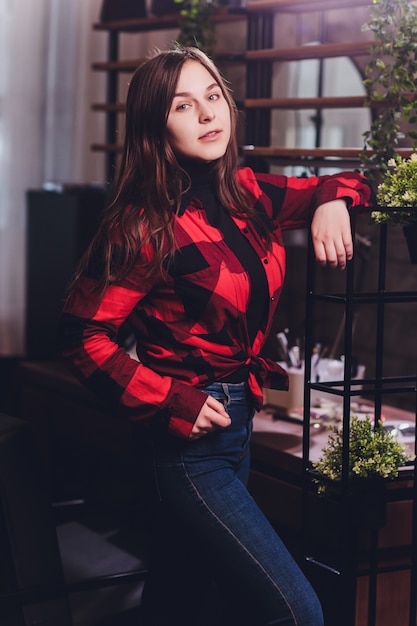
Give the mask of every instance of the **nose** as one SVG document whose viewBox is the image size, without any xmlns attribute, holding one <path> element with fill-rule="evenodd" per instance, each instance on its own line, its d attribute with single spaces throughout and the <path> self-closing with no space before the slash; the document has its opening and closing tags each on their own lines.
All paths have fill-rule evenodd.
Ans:
<svg viewBox="0 0 417 626">
<path fill-rule="evenodd" d="M 212 120 L 215 116 L 214 112 L 212 108 L 209 103 L 205 102 L 201 104 L 200 109 L 200 113 L 199 117 L 200 123 L 206 123 Z"/>
</svg>

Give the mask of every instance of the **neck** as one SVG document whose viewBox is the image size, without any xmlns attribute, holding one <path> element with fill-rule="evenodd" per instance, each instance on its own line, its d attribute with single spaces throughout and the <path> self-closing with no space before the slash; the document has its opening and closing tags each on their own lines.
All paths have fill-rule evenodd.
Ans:
<svg viewBox="0 0 417 626">
<path fill-rule="evenodd" d="M 208 162 L 193 160 L 183 160 L 179 162 L 182 168 L 190 178 L 192 187 L 210 184 L 213 182 L 217 160 Z"/>
</svg>

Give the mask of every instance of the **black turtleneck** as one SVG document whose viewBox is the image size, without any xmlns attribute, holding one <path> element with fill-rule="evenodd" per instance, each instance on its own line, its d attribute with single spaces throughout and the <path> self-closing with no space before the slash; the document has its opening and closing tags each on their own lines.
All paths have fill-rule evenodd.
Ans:
<svg viewBox="0 0 417 626">
<path fill-rule="evenodd" d="M 249 242 L 232 219 L 228 211 L 221 204 L 215 192 L 213 181 L 216 162 L 207 163 L 194 161 L 181 162 L 182 167 L 191 178 L 191 187 L 183 196 L 182 206 L 184 210 L 193 199 L 197 199 L 204 209 L 209 223 L 221 232 L 225 242 L 248 274 L 250 283 L 250 296 L 247 308 L 247 323 L 250 343 L 252 344 L 258 330 L 264 324 L 267 312 L 268 292 L 266 277 L 261 261 Z M 228 382 L 239 382 L 243 379 L 241 369 L 237 374 L 238 380 L 228 378 Z"/>
</svg>

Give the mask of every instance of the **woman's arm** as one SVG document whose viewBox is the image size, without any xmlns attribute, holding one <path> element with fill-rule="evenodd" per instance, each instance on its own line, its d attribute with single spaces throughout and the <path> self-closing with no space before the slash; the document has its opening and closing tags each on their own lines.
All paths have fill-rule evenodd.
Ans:
<svg viewBox="0 0 417 626">
<path fill-rule="evenodd" d="M 129 356 L 117 342 L 117 334 L 120 327 L 147 293 L 146 289 L 140 292 L 138 276 L 129 275 L 122 284 L 110 286 L 102 293 L 98 293 L 96 281 L 92 277 L 82 276 L 76 283 L 65 303 L 58 331 L 58 349 L 63 359 L 78 379 L 100 397 L 111 408 L 134 421 L 160 419 L 171 433 L 183 438 L 189 437 L 199 414 L 208 397 L 206 393 L 169 376 L 162 376 Z"/>
<path fill-rule="evenodd" d="M 250 189 L 268 215 L 282 229 L 306 228 L 311 224 L 312 239 L 316 258 L 319 263 L 344 269 L 348 260 L 352 258 L 353 248 L 349 212 L 351 206 L 372 206 L 375 202 L 374 194 L 369 182 L 364 176 L 353 172 L 343 172 L 330 176 L 292 177 L 270 174 L 255 174 L 245 168 L 241 172 L 241 179 Z"/>
<path fill-rule="evenodd" d="M 370 206 L 375 203 L 373 191 L 368 180 L 362 175 L 352 172 L 342 172 L 332 175 L 304 177 L 289 177 L 272 174 L 255 174 L 248 168 L 244 168 L 240 173 L 240 178 L 243 184 L 249 188 L 266 212 L 269 218 L 275 221 L 284 230 L 308 227 L 315 211 L 319 206 L 334 200 L 345 200 L 345 206 Z"/>
</svg>

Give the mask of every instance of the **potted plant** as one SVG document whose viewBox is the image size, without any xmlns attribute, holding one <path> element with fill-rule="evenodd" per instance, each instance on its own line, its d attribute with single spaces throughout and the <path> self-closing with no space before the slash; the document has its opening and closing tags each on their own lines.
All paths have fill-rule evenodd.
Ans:
<svg viewBox="0 0 417 626">
<path fill-rule="evenodd" d="M 378 423 L 375 429 L 369 416 L 362 418 L 352 414 L 350 422 L 349 435 L 349 469 L 348 474 L 350 481 L 359 481 L 364 479 L 383 478 L 394 478 L 398 476 L 399 468 L 407 464 L 412 458 L 407 452 L 404 446 L 400 444 L 390 431 L 384 429 L 382 423 Z M 318 478 L 319 487 L 318 491 L 322 494 L 339 487 L 342 476 L 343 430 L 335 426 L 329 426 L 330 433 L 327 445 L 323 449 L 319 460 L 312 464 L 318 474 L 326 478 L 322 483 Z"/>
<path fill-rule="evenodd" d="M 417 5 L 409 0 L 374 0 L 370 9 L 370 20 L 364 24 L 363 29 L 373 31 L 374 39 L 370 49 L 370 60 L 366 67 L 364 84 L 367 92 L 367 100 L 373 111 L 373 118 L 370 129 L 364 133 L 364 149 L 361 155 L 361 161 L 367 167 L 385 174 L 388 168 L 388 160 L 396 156 L 396 149 L 400 138 L 408 138 L 412 140 L 414 150 L 416 146 L 417 133 L 413 126 L 417 121 L 417 101 L 415 97 L 417 90 Z M 372 154 L 366 153 L 367 148 L 372 150 Z"/>
<path fill-rule="evenodd" d="M 417 133 L 415 126 L 417 119 L 417 19 L 417 5 L 407 0 L 374 0 L 370 9 L 370 17 L 363 28 L 373 32 L 374 40 L 370 49 L 370 60 L 366 67 L 364 84 L 367 91 L 367 101 L 373 112 L 373 119 L 369 130 L 364 133 L 364 150 L 359 155 L 367 176 L 372 180 L 377 174 L 377 198 L 381 209 L 372 213 L 370 218 L 376 223 L 402 224 L 411 262 L 417 264 L 417 156 L 413 154 L 409 160 L 401 158 L 396 152 L 400 139 L 408 139 L 414 150 L 417 146 Z M 391 210 L 384 211 L 385 206 Z"/>
<path fill-rule="evenodd" d="M 371 219 L 376 223 L 389 223 L 402 225 L 408 248 L 411 263 L 417 263 L 417 153 L 413 153 L 407 160 L 397 155 L 387 161 L 388 168 L 377 188 L 377 198 L 380 209 L 371 213 Z"/>
<path fill-rule="evenodd" d="M 383 525 L 385 521 L 386 500 L 385 495 L 386 481 L 398 476 L 399 468 L 407 464 L 413 458 L 388 430 L 384 429 L 380 421 L 374 430 L 370 417 L 360 418 L 352 414 L 350 422 L 349 431 L 348 479 L 347 503 L 354 524 L 369 528 Z M 312 464 L 319 495 L 338 500 L 342 494 L 343 453 L 344 447 L 343 429 L 331 425 L 328 444 L 323 448 L 320 458 Z"/>
<path fill-rule="evenodd" d="M 178 41 L 181 45 L 198 47 L 211 57 L 214 53 L 215 37 L 215 25 L 213 19 L 213 13 L 218 5 L 217 0 L 173 0 L 180 8 L 180 18 L 179 22 L 180 30 Z"/>
</svg>

